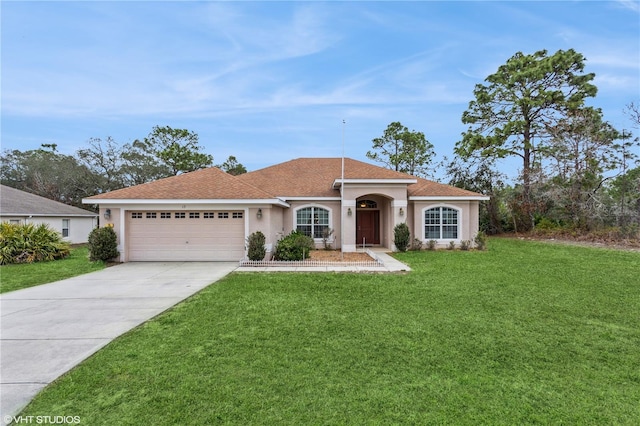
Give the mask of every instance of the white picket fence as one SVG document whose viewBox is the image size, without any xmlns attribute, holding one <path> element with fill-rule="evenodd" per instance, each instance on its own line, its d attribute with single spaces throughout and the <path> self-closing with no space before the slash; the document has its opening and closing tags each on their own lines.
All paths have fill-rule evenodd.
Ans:
<svg viewBox="0 0 640 426">
<path fill-rule="evenodd" d="M 384 266 L 382 262 L 376 259 L 365 261 L 328 261 L 307 259 L 302 261 L 277 261 L 271 260 L 253 261 L 248 259 L 244 259 L 239 262 L 240 267 L 380 267 Z"/>
</svg>

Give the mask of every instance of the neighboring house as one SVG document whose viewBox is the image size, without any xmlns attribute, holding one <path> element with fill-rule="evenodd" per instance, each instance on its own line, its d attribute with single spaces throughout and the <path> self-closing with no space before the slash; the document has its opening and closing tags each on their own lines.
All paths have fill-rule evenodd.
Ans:
<svg viewBox="0 0 640 426">
<path fill-rule="evenodd" d="M 480 194 L 419 178 L 355 160 L 337 158 L 301 158 L 237 176 L 230 175 L 216 168 L 204 169 L 83 199 L 84 204 L 97 204 L 107 226 L 113 226 L 117 234 L 121 261 L 233 261 L 245 258 L 245 239 L 256 230 L 265 234 L 268 252 L 285 235 L 296 229 L 313 237 L 318 247 L 323 247 L 323 230 L 334 230 L 330 242 L 333 247 L 350 253 L 363 246 L 379 246 L 393 250 L 393 229 L 398 223 L 407 222 L 413 237 L 425 242 L 435 239 L 443 248 L 451 241 L 472 240 L 478 231 L 479 202 L 489 198 Z"/>
<path fill-rule="evenodd" d="M 0 222 L 46 224 L 61 234 L 64 240 L 74 244 L 87 242 L 89 233 L 97 224 L 98 215 L 92 212 L 52 200 L 7 186 L 0 185 Z"/>
</svg>

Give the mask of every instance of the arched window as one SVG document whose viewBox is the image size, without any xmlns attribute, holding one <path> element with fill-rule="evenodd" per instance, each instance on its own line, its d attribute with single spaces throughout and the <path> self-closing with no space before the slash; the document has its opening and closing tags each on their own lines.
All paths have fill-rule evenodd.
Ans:
<svg viewBox="0 0 640 426">
<path fill-rule="evenodd" d="M 329 210 L 319 207 L 308 207 L 297 210 L 296 215 L 296 230 L 313 238 L 322 238 L 324 230 L 329 228 Z"/>
<path fill-rule="evenodd" d="M 455 209 L 447 207 L 436 207 L 424 211 L 424 232 L 425 240 L 454 239 L 458 239 L 459 217 L 459 212 Z"/>
<path fill-rule="evenodd" d="M 370 200 L 361 200 L 357 202 L 357 208 L 362 209 L 374 209 L 378 207 L 376 201 Z"/>
</svg>

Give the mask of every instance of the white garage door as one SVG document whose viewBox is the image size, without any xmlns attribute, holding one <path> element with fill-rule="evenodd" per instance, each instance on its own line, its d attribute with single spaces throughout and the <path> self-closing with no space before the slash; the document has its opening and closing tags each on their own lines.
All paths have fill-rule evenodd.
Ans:
<svg viewBox="0 0 640 426">
<path fill-rule="evenodd" d="M 127 212 L 127 221 L 128 261 L 236 261 L 244 258 L 244 246 L 245 220 L 243 211 L 223 210 L 225 211 L 131 211 Z"/>
</svg>

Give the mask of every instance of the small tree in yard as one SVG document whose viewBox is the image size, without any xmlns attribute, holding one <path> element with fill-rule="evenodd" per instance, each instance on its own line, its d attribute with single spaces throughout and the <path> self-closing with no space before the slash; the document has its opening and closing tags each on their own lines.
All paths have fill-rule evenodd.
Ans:
<svg viewBox="0 0 640 426">
<path fill-rule="evenodd" d="M 330 250 L 332 249 L 331 242 L 331 236 L 333 235 L 334 231 L 334 230 L 327 227 L 327 228 L 323 229 L 322 234 L 322 239 L 325 251 L 326 250 Z"/>
<path fill-rule="evenodd" d="M 409 245 L 410 239 L 410 232 L 407 223 L 400 223 L 394 227 L 394 243 L 397 249 L 402 252 L 406 251 Z"/>
<path fill-rule="evenodd" d="M 88 239 L 89 255 L 91 261 L 107 261 L 118 257 L 120 253 L 117 249 L 117 237 L 113 228 L 109 227 L 94 228 L 89 235 Z"/>
<path fill-rule="evenodd" d="M 264 235 L 261 231 L 256 231 L 250 235 L 247 239 L 248 247 L 248 258 L 253 261 L 259 261 L 263 260 L 266 254 L 266 250 L 265 245 L 266 240 Z"/>
<path fill-rule="evenodd" d="M 487 235 L 482 231 L 478 231 L 475 237 L 474 236 L 474 241 L 475 245 L 478 250 L 485 250 L 487 246 Z"/>
</svg>

